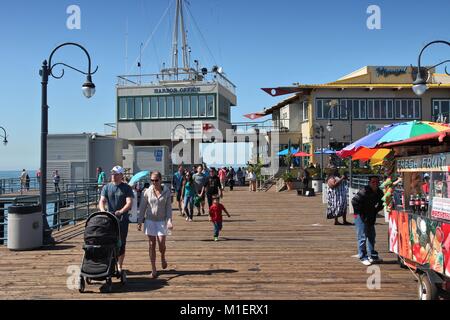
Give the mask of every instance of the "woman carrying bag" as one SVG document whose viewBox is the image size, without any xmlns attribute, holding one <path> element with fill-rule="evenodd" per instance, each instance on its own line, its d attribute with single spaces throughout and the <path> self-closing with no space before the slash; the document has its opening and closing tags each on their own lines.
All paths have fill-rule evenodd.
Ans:
<svg viewBox="0 0 450 320">
<path fill-rule="evenodd" d="M 168 234 L 168 230 L 173 230 L 172 217 L 172 212 L 171 191 L 167 186 L 163 186 L 161 173 L 157 172 L 153 172 L 151 175 L 151 179 L 152 185 L 147 189 L 142 197 L 139 209 L 138 224 L 138 231 L 142 231 L 142 224 L 145 220 L 144 231 L 149 239 L 149 254 L 152 267 L 152 272 L 151 276 L 153 279 L 157 277 L 156 258 L 156 243 L 158 245 L 161 256 L 161 263 L 162 269 L 166 269 L 168 265 L 165 257 L 166 249 L 166 237 Z"/>
</svg>

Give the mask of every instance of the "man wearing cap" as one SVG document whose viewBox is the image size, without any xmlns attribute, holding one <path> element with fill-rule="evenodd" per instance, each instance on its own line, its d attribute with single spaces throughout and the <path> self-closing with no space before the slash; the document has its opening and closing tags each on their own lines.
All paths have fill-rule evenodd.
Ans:
<svg viewBox="0 0 450 320">
<path fill-rule="evenodd" d="M 120 223 L 121 241 L 122 245 L 119 252 L 118 263 L 118 271 L 122 273 L 122 268 L 125 256 L 126 238 L 127 240 L 129 221 L 129 212 L 132 207 L 132 203 L 134 196 L 132 189 L 129 185 L 123 182 L 124 168 L 117 166 L 111 170 L 111 178 L 112 182 L 104 186 L 101 193 L 101 198 L 99 204 L 99 209 L 104 212 L 107 211 L 112 213 L 119 219 Z M 106 211 L 106 204 L 108 209 Z"/>
</svg>

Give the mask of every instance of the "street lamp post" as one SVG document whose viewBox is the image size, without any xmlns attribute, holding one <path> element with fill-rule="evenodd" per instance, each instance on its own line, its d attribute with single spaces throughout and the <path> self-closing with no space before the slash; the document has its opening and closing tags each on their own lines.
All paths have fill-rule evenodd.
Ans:
<svg viewBox="0 0 450 320">
<path fill-rule="evenodd" d="M 431 42 L 424 46 L 420 52 L 418 59 L 417 75 L 416 79 L 413 83 L 413 90 L 416 95 L 421 96 L 426 92 L 428 88 L 427 85 L 427 80 L 426 80 L 422 78 L 421 69 L 421 59 L 422 55 L 425 50 L 425 49 L 434 44 L 438 43 L 445 44 L 449 46 L 450 46 L 450 42 L 442 40 L 437 40 Z M 450 60 L 445 60 L 431 67 L 426 69 L 427 72 L 432 68 L 436 67 L 443 64 L 450 62 Z M 445 67 L 445 71 L 447 75 L 450 75 L 447 70 Z"/>
<path fill-rule="evenodd" d="M 47 242 L 52 240 L 50 236 L 46 232 L 48 227 L 47 216 L 47 148 L 48 126 L 48 115 L 47 94 L 48 81 L 50 76 L 56 79 L 61 79 L 64 75 L 64 70 L 63 68 L 60 75 L 56 76 L 53 72 L 54 67 L 59 66 L 64 66 L 87 76 L 86 81 L 82 86 L 82 91 L 86 98 L 91 98 L 95 93 L 95 86 L 92 80 L 92 75 L 98 71 L 98 66 L 93 73 L 91 66 L 91 59 L 89 54 L 85 48 L 78 44 L 69 42 L 57 46 L 51 53 L 49 59 L 44 61 L 40 72 L 42 89 L 41 114 L 41 153 L 40 166 L 41 170 L 40 193 L 40 203 L 42 207 L 42 212 L 44 223 L 44 241 Z M 64 63 L 58 63 L 52 64 L 53 57 L 57 50 L 66 46 L 74 46 L 78 47 L 84 51 L 88 59 L 88 71 L 87 73 Z"/>
<path fill-rule="evenodd" d="M 345 105 L 347 115 L 349 120 L 350 130 L 350 143 L 352 143 L 353 137 L 353 128 L 352 124 L 353 118 L 353 110 L 348 108 L 349 105 Z M 350 185 L 351 187 L 352 179 L 352 160 L 350 157 L 349 166 L 349 177 Z M 333 104 L 330 101 L 330 107 L 337 107 L 337 106 L 341 107 L 344 106 L 337 101 L 335 99 Z M 329 116 L 329 121 L 327 125 L 327 129 L 330 133 L 333 129 L 333 124 L 331 123 L 331 119 Z"/>
<path fill-rule="evenodd" d="M 4 133 L 3 137 L 1 134 L 0 137 L 3 138 L 3 144 L 6 146 L 8 143 L 6 130 L 2 127 L 0 125 L 0 129 L 2 129 Z"/>
<path fill-rule="evenodd" d="M 316 136 L 316 138 L 320 138 L 321 162 L 321 167 L 320 176 L 322 180 L 323 178 L 324 163 L 323 154 L 324 150 L 323 145 L 323 139 L 325 138 L 324 133 L 324 128 L 322 125 L 316 124 L 316 132 L 321 135 L 320 136 Z"/>
</svg>

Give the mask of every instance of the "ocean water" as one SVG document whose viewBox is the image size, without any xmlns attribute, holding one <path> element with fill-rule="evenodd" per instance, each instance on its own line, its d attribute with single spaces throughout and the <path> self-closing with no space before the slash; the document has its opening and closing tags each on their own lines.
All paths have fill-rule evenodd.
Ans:
<svg viewBox="0 0 450 320">
<path fill-rule="evenodd" d="M 15 171 L 0 171 L 0 179 L 6 179 L 15 178 L 19 178 L 22 172 L 22 170 L 19 170 Z M 36 170 L 31 170 L 27 171 L 30 178 L 32 177 L 36 177 Z"/>
</svg>

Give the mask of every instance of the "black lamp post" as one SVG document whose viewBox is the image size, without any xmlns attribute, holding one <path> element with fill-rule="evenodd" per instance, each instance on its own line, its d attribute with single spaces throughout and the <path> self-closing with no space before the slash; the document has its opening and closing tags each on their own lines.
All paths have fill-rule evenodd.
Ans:
<svg viewBox="0 0 450 320">
<path fill-rule="evenodd" d="M 352 124 L 353 118 L 353 110 L 348 108 L 348 107 L 347 103 L 345 106 L 349 121 L 350 129 L 350 144 L 352 143 L 353 137 L 353 128 Z M 349 164 L 349 177 L 350 185 L 351 187 L 352 179 L 352 159 L 350 159 Z M 338 101 L 334 100 L 329 103 L 330 107 L 338 107 L 336 106 L 342 107 L 343 105 L 344 104 L 340 104 Z M 333 129 L 333 125 L 331 122 L 331 118 L 329 115 L 329 121 L 327 125 L 327 129 L 330 134 Z M 331 108 L 329 109 L 332 110 Z"/>
<path fill-rule="evenodd" d="M 2 127 L 0 125 L 0 129 L 2 129 L 4 133 L 3 137 L 1 134 L 0 137 L 3 138 L 3 144 L 6 146 L 8 143 L 6 130 Z"/>
<path fill-rule="evenodd" d="M 322 180 L 323 178 L 324 161 L 323 156 L 324 152 L 323 141 L 324 137 L 325 139 L 324 132 L 324 128 L 322 125 L 316 124 L 316 133 L 320 135 L 321 136 L 316 136 L 316 138 L 320 138 L 321 162 L 321 167 L 320 176 Z"/>
<path fill-rule="evenodd" d="M 91 66 L 91 59 L 89 54 L 85 48 L 76 43 L 64 43 L 55 48 L 51 53 L 49 59 L 44 61 L 39 75 L 42 77 L 42 100 L 41 107 L 42 111 L 41 116 L 41 153 L 40 166 L 41 170 L 40 193 L 40 203 L 42 207 L 42 213 L 44 221 L 44 241 L 48 242 L 52 240 L 46 232 L 48 227 L 47 218 L 47 147 L 48 125 L 48 115 L 47 94 L 47 89 L 49 77 L 51 76 L 56 79 L 61 79 L 64 75 L 64 70 L 63 68 L 60 75 L 56 76 L 53 72 L 54 67 L 59 66 L 64 66 L 76 71 L 87 76 L 86 81 L 82 86 L 83 93 L 87 98 L 91 98 L 95 93 L 95 86 L 92 80 L 92 75 L 98 71 L 98 66 L 93 73 Z M 52 59 L 57 50 L 66 46 L 76 46 L 83 50 L 88 59 L 88 71 L 87 73 L 64 63 L 58 63 L 52 64 Z"/>
<path fill-rule="evenodd" d="M 431 42 L 424 46 L 420 52 L 418 59 L 417 76 L 416 80 L 413 83 L 413 90 L 416 95 L 421 96 L 426 92 L 428 88 L 427 85 L 427 80 L 422 78 L 421 69 L 421 59 L 422 55 L 426 48 L 427 48 L 433 44 L 440 43 L 450 46 L 450 42 L 442 40 L 437 40 Z M 427 72 L 432 68 L 436 67 L 443 64 L 450 62 L 450 60 L 445 60 L 431 67 L 426 69 Z M 450 75 L 447 71 L 447 68 L 445 68 L 446 75 Z"/>
</svg>

